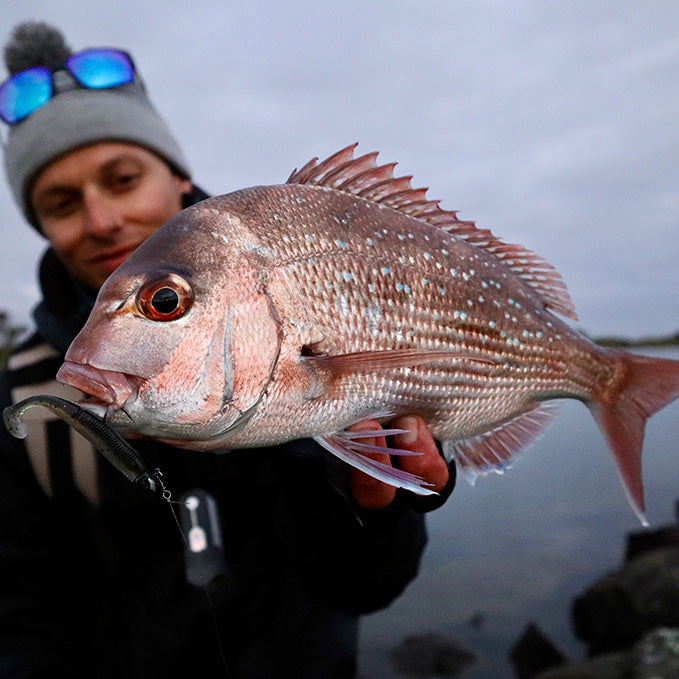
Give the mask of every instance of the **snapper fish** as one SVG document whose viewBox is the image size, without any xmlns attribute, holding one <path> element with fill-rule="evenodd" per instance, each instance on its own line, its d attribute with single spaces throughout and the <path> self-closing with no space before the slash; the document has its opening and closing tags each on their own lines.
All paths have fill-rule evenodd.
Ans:
<svg viewBox="0 0 679 679">
<path fill-rule="evenodd" d="M 393 164 L 377 165 L 377 152 L 355 157 L 353 144 L 319 163 L 315 157 L 281 185 L 252 187 L 206 200 L 177 214 L 141 245 L 106 281 L 85 326 L 70 347 L 57 378 L 93 396 L 86 406 L 124 433 L 133 432 L 189 449 L 218 451 L 264 446 L 310 437 L 346 462 L 387 483 L 423 494 L 431 492 L 422 479 L 371 459 L 373 448 L 360 440 L 369 433 L 348 431 L 352 424 L 375 418 L 385 421 L 398 414 L 420 414 L 449 458 L 470 476 L 504 470 L 553 418 L 553 399 L 577 398 L 589 408 L 610 447 L 632 506 L 643 522 L 645 514 L 641 468 L 641 449 L 646 419 L 679 395 L 679 361 L 643 357 L 596 345 L 556 315 L 577 319 L 562 277 L 546 261 L 520 245 L 508 244 L 426 198 L 427 189 L 412 189 L 410 177 L 394 177 Z"/>
</svg>

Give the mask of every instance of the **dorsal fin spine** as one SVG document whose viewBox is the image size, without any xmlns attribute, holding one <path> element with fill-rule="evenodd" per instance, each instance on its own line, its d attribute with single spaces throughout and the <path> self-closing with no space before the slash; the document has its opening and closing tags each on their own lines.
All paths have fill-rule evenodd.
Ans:
<svg viewBox="0 0 679 679">
<path fill-rule="evenodd" d="M 314 157 L 298 170 L 295 168 L 286 181 L 287 184 L 293 183 L 306 184 L 313 171 L 315 170 L 318 158 Z"/>
<path fill-rule="evenodd" d="M 405 191 L 409 191 L 411 176 L 405 176 L 394 179 L 388 179 L 378 185 L 372 189 L 364 189 L 358 195 L 368 200 L 383 203 L 394 196 L 399 195 Z"/>
<path fill-rule="evenodd" d="M 364 188 L 372 186 L 377 181 L 388 180 L 393 170 L 393 166 L 383 166 L 369 169 L 358 175 L 345 180 L 337 189 L 357 194 Z"/>
<path fill-rule="evenodd" d="M 395 163 L 378 166 L 376 162 L 378 152 L 372 152 L 354 159 L 356 143 L 342 149 L 319 163 L 316 157 L 299 169 L 292 172 L 286 183 L 311 184 L 333 188 L 387 206 L 411 217 L 424 221 L 468 242 L 472 246 L 483 249 L 507 266 L 539 293 L 544 306 L 573 319 L 578 320 L 565 284 L 556 270 L 542 258 L 520 245 L 506 244 L 493 235 L 490 230 L 476 228 L 474 222 L 460 220 L 455 212 L 441 209 L 437 200 L 425 200 L 426 188 L 412 189 L 410 176 L 394 178 Z"/>
<path fill-rule="evenodd" d="M 375 162 L 377 155 L 376 151 L 352 160 L 328 172 L 320 179 L 320 183 L 342 190 L 341 186 L 347 182 L 353 181 L 367 171 L 378 169 Z"/>
</svg>

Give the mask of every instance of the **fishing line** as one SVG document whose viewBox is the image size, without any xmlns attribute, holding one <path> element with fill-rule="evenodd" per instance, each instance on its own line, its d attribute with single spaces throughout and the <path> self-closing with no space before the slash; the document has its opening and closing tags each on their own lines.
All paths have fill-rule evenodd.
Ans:
<svg viewBox="0 0 679 679">
<path fill-rule="evenodd" d="M 187 506 L 187 501 L 178 501 L 172 500 L 172 494 L 168 487 L 164 484 L 164 478 L 161 470 L 157 467 L 151 475 L 160 487 L 163 498 L 167 503 L 180 534 L 183 542 L 186 548 L 190 550 L 190 545 L 188 539 L 183 530 L 179 519 L 173 505 Z M 217 616 L 213 601 L 206 584 L 201 587 L 206 596 L 212 618 L 218 644 L 218 648 L 227 679 L 233 679 L 228 667 L 221 638 Z"/>
</svg>

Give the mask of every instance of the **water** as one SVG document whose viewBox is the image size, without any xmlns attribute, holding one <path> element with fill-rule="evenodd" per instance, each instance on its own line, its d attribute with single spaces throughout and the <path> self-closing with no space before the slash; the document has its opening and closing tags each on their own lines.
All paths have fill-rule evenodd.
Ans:
<svg viewBox="0 0 679 679">
<path fill-rule="evenodd" d="M 460 675 L 463 679 L 514 679 L 508 653 L 529 621 L 535 622 L 566 656 L 573 659 L 583 657 L 584 649 L 572 632 L 569 616 L 571 601 L 602 574 L 619 566 L 624 554 L 626 533 L 642 529 L 628 504 L 610 454 L 588 410 L 580 403 L 564 401 L 558 418 L 541 439 L 504 475 L 480 478 L 472 489 L 463 478 L 445 506 L 427 517 L 430 539 L 419 576 L 390 608 L 364 618 L 359 659 L 361 679 L 400 678 L 389 662 L 389 651 L 409 635 L 433 632 L 462 641 L 477 655 L 477 662 Z M 646 429 L 644 448 L 644 478 L 648 519 L 652 528 L 675 521 L 675 504 L 679 497 L 679 405 L 678 401 L 652 417 Z M 643 350 L 645 354 L 679 359 L 679 350 Z M 480 626 L 469 624 L 474 615 L 481 620 Z"/>
</svg>

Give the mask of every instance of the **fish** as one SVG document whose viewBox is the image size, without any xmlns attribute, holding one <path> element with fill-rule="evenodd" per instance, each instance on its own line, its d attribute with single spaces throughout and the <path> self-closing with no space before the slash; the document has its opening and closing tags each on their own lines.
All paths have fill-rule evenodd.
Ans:
<svg viewBox="0 0 679 679">
<path fill-rule="evenodd" d="M 564 281 L 551 264 L 523 246 L 506 242 L 426 197 L 428 189 L 412 187 L 412 176 L 394 176 L 395 163 L 378 164 L 376 151 L 356 157 L 354 143 L 320 162 L 314 157 L 281 184 L 251 187 L 210 198 L 178 213 L 142 244 L 104 283 L 85 326 L 70 346 L 56 378 L 90 395 L 85 405 L 123 433 L 147 436 L 190 450 L 217 451 L 273 445 L 311 437 L 340 459 L 391 485 L 425 495 L 432 492 L 423 479 L 372 459 L 375 448 L 363 439 L 371 433 L 352 430 L 352 425 L 372 418 L 384 423 L 400 414 L 420 414 L 444 452 L 470 478 L 505 470 L 555 417 L 554 401 L 567 398 L 581 401 L 590 409 L 613 455 L 630 504 L 645 523 L 641 452 L 646 419 L 679 396 L 679 361 L 645 357 L 596 344 L 570 325 L 577 317 Z"/>
</svg>

